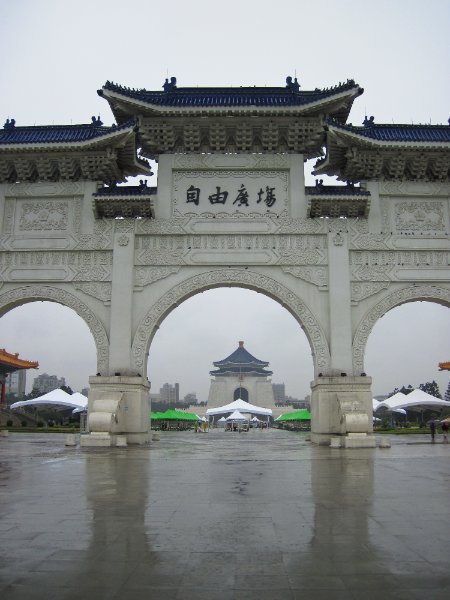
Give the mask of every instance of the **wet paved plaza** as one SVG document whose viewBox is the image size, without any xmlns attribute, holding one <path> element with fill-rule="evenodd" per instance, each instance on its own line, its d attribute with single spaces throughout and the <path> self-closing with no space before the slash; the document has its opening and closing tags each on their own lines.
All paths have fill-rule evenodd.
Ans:
<svg viewBox="0 0 450 600">
<path fill-rule="evenodd" d="M 304 435 L 274 430 L 237 434 L 215 430 L 207 434 L 164 432 L 152 446 L 90 450 L 64 447 L 64 434 L 12 434 L 0 440 L 0 598 L 4 600 L 64 599 L 241 600 L 335 600 L 448 599 L 450 595 L 450 444 L 430 443 L 428 436 L 392 436 L 392 448 L 350 450 L 311 446 Z"/>
</svg>

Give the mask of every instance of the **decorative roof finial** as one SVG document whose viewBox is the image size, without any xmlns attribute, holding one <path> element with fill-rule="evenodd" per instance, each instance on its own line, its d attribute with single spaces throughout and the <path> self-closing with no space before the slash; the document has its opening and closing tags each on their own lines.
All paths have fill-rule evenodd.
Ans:
<svg viewBox="0 0 450 600">
<path fill-rule="evenodd" d="M 176 77 L 171 77 L 170 79 L 170 83 L 169 81 L 166 77 L 165 82 L 163 85 L 163 88 L 165 92 L 169 92 L 177 88 L 176 82 L 177 83 Z"/>
<path fill-rule="evenodd" d="M 290 75 L 286 79 L 286 88 L 291 90 L 292 91 L 299 91 L 300 86 L 296 76 L 294 80 L 293 79 Z"/>
<path fill-rule="evenodd" d="M 374 125 L 374 116 L 370 116 L 369 120 L 366 115 L 363 122 L 363 126 L 366 127 L 370 127 Z"/>
<path fill-rule="evenodd" d="M 96 118 L 97 117 L 93 116 L 91 118 L 92 123 L 90 124 L 95 127 L 99 127 L 103 125 L 103 123 L 100 119 L 100 117 Z"/>
<path fill-rule="evenodd" d="M 4 125 L 4 129 L 8 130 L 13 129 L 14 129 L 15 125 L 15 119 L 7 119 Z"/>
</svg>

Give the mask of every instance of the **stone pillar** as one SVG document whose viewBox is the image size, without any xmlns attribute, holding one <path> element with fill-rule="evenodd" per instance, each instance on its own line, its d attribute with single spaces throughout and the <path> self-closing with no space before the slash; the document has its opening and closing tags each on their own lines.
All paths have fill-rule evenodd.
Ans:
<svg viewBox="0 0 450 600">
<path fill-rule="evenodd" d="M 89 378 L 89 400 L 88 404 L 89 416 L 89 434 L 81 436 L 81 446 L 122 446 L 128 444 L 143 444 L 150 441 L 150 409 L 149 394 L 150 386 L 148 380 L 142 377 L 111 376 L 111 377 L 94 376 Z"/>
<path fill-rule="evenodd" d="M 351 289 L 347 232 L 329 232 L 328 238 L 329 282 L 329 303 L 330 337 L 331 373 L 324 373 L 324 375 L 340 376 L 340 374 L 353 375 L 352 358 L 352 339 L 351 334 L 352 330 L 351 317 Z"/>
<path fill-rule="evenodd" d="M 342 445 L 348 447 L 375 447 L 375 438 L 369 434 L 373 433 L 372 409 L 371 378 L 366 376 L 354 377 L 347 376 L 343 377 L 325 377 L 321 376 L 311 383 L 312 394 L 311 399 L 312 426 L 311 441 L 320 444 L 330 444 L 331 438 L 339 435 L 344 438 Z"/>
<path fill-rule="evenodd" d="M 110 346 L 109 373 L 100 375 L 136 375 L 131 368 L 132 318 L 133 313 L 134 259 L 134 231 L 129 227 L 123 227 L 119 220 L 116 225 L 116 231 L 114 237 L 113 264 L 111 301 L 110 322 Z"/>
</svg>

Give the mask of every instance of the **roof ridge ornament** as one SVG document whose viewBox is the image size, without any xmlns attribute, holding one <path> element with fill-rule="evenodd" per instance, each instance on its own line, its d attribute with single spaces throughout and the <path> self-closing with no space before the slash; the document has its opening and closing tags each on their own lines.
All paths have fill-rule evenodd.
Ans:
<svg viewBox="0 0 450 600">
<path fill-rule="evenodd" d="M 293 81 L 292 76 L 288 76 L 287 78 L 286 76 L 286 88 L 294 92 L 295 92 L 299 91 L 300 87 L 296 76 Z"/>
<path fill-rule="evenodd" d="M 14 129 L 15 127 L 16 122 L 15 119 L 11 119 L 11 120 L 8 118 L 5 123 L 4 125 L 4 129 L 9 130 Z"/>
<path fill-rule="evenodd" d="M 176 89 L 177 89 L 177 84 L 176 86 L 177 81 L 176 77 L 173 77 L 173 75 L 170 79 L 170 83 L 169 81 L 166 77 L 165 82 L 163 85 L 163 88 L 165 92 L 170 92 Z"/>
<path fill-rule="evenodd" d="M 100 119 L 100 116 L 97 117 L 93 116 L 91 118 L 92 123 L 90 124 L 94 127 L 100 127 L 104 124 L 103 123 Z"/>
<path fill-rule="evenodd" d="M 374 125 L 374 116 L 370 116 L 369 120 L 366 115 L 362 124 L 363 124 L 364 127 L 370 127 Z"/>
</svg>

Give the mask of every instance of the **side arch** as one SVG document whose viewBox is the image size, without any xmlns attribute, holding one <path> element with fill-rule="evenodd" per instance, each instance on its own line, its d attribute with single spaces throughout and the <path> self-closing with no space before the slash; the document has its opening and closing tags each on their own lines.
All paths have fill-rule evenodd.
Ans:
<svg viewBox="0 0 450 600">
<path fill-rule="evenodd" d="M 316 317 L 301 299 L 288 288 L 271 278 L 245 269 L 230 269 L 226 268 L 207 272 L 187 279 L 171 289 L 153 305 L 138 325 L 132 346 L 132 359 L 134 367 L 143 374 L 145 369 L 149 350 L 151 342 L 159 326 L 166 316 L 177 306 L 185 300 L 198 293 L 218 287 L 240 287 L 253 290 L 264 294 L 276 301 L 288 310 L 299 323 L 304 330 L 311 347 L 314 365 L 315 377 L 320 370 L 326 372 L 330 366 L 330 354 L 327 339 Z"/>
<path fill-rule="evenodd" d="M 416 301 L 429 301 L 441 304 L 450 307 L 450 289 L 438 286 L 430 285 L 413 285 L 393 291 L 374 306 L 368 310 L 359 323 L 353 339 L 353 365 L 354 373 L 360 373 L 364 371 L 364 354 L 368 338 L 376 322 L 390 310 L 405 303 Z"/>
<path fill-rule="evenodd" d="M 35 301 L 52 301 L 68 307 L 74 310 L 85 322 L 88 326 L 93 336 L 97 351 L 97 371 L 106 373 L 109 365 L 109 342 L 107 333 L 102 323 L 91 309 L 77 297 L 66 290 L 46 285 L 29 285 L 11 289 L 0 295 L 0 316 L 2 316 L 11 309 L 24 304 Z"/>
</svg>

